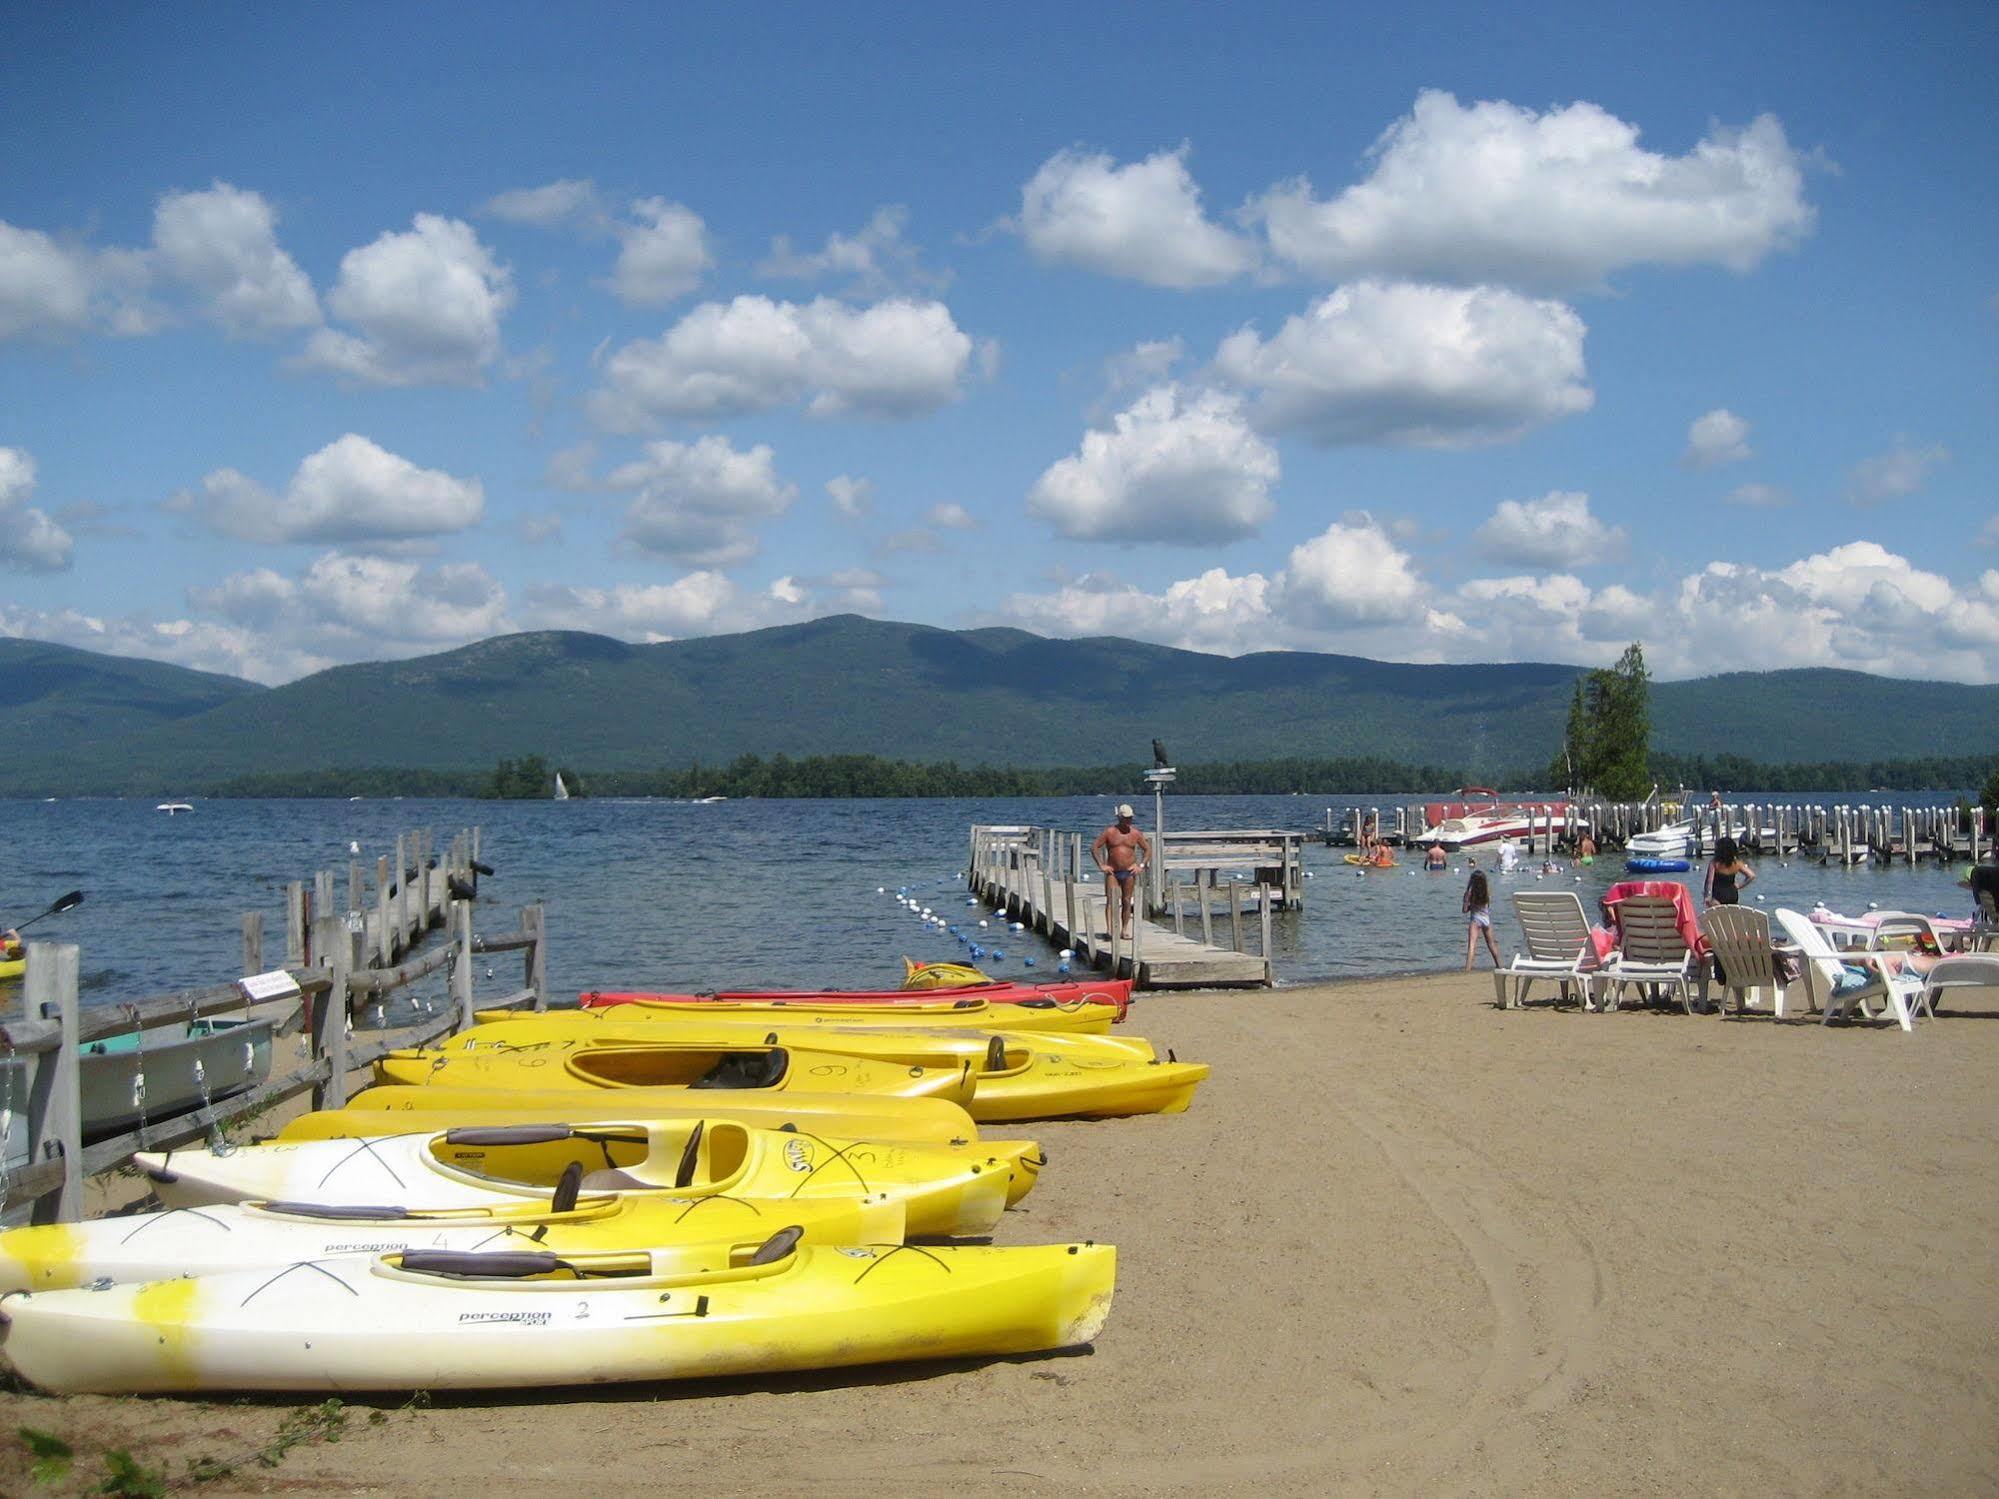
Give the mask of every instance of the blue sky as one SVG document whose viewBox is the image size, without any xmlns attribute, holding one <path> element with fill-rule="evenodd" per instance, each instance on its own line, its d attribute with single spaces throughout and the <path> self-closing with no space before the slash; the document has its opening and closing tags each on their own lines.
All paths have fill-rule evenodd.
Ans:
<svg viewBox="0 0 1999 1499">
<path fill-rule="evenodd" d="M 512 629 L 579 627 L 643 641 L 743 629 L 835 612 L 1066 635 L 1122 634 L 1228 653 L 1294 647 L 1408 660 L 1607 660 L 1636 638 L 1661 676 L 1818 663 L 1961 681 L 1999 681 L 1999 509 L 1993 490 L 1999 283 L 1992 7 L 1680 6 L 1667 13 L 1408 5 L 1379 16 L 1320 6 L 970 7 L 0 7 L 0 631 L 281 682 L 338 661 L 418 655 Z"/>
</svg>

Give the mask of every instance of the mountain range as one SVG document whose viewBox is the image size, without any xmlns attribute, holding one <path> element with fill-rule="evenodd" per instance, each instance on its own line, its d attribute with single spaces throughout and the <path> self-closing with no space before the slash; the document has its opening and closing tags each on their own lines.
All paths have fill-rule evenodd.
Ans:
<svg viewBox="0 0 1999 1499">
<path fill-rule="evenodd" d="M 641 645 L 574 631 L 515 634 L 420 658 L 337 667 L 279 686 L 27 640 L 0 639 L 0 795 L 193 794 L 237 776 L 373 767 L 462 771 L 533 753 L 582 771 L 675 768 L 754 755 L 866 754 L 1003 766 L 1093 765 L 1147 760 L 1155 736 L 1182 762 L 1363 755 L 1495 775 L 1546 764 L 1558 745 L 1577 667 L 1553 664 L 1413 665 L 1307 652 L 1265 652 L 1230 658 L 1116 638 L 1054 640 L 1011 629 L 950 630 L 845 615 L 739 634 Z M 1999 687 L 1890 679 L 1845 670 L 1807 669 L 1727 674 L 1651 685 L 1654 750 L 1785 762 L 1964 756 L 1999 747 Z"/>
</svg>

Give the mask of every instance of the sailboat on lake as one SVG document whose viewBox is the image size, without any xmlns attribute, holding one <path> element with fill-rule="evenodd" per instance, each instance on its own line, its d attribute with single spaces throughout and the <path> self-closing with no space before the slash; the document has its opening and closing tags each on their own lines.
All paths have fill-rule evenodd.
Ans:
<svg viewBox="0 0 1999 1499">
<path fill-rule="evenodd" d="M 553 800 L 564 801 L 570 799 L 570 793 L 564 783 L 559 771 L 555 774 Z"/>
</svg>

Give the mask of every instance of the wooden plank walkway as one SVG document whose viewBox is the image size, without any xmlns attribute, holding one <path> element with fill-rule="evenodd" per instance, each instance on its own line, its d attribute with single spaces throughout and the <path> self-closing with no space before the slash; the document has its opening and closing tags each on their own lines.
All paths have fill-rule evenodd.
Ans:
<svg viewBox="0 0 1999 1499">
<path fill-rule="evenodd" d="M 1036 842 L 1006 840 L 1002 843 L 982 842 L 967 879 L 971 893 L 1058 945 L 1074 949 L 1079 960 L 1120 977 L 1131 977 L 1139 988 L 1202 987 L 1264 987 L 1274 982 L 1271 966 L 1264 953 L 1244 952 L 1179 933 L 1155 919 L 1139 920 L 1136 934 L 1112 943 L 1106 924 L 1106 902 L 1101 878 L 1076 881 L 1044 870 Z M 1265 917 L 1260 924 L 1267 953 L 1269 926 Z"/>
</svg>

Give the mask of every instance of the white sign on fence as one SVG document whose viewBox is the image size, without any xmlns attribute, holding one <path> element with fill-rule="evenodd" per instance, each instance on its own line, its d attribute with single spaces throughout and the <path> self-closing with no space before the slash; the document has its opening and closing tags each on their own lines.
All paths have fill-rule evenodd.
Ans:
<svg viewBox="0 0 1999 1499">
<path fill-rule="evenodd" d="M 298 983 L 288 971 L 280 969 L 243 977 L 238 982 L 238 986 L 248 1000 L 259 1002 L 295 997 L 301 993 Z"/>
</svg>

